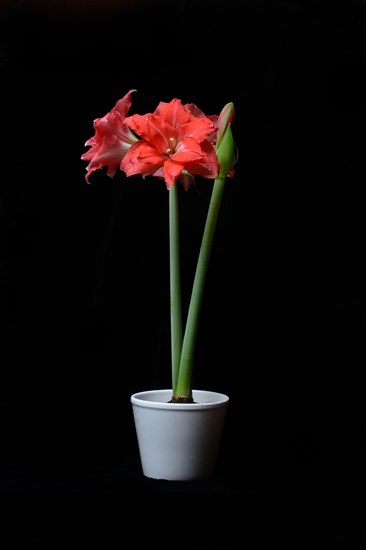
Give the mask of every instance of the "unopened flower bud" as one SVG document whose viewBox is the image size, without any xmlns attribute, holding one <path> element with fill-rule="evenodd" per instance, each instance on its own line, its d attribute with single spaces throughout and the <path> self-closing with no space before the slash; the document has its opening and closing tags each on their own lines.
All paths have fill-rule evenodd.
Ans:
<svg viewBox="0 0 366 550">
<path fill-rule="evenodd" d="M 235 114 L 233 102 L 226 105 L 221 112 L 218 121 L 218 129 L 216 145 L 216 152 L 220 166 L 220 171 L 219 178 L 226 178 L 235 162 L 235 144 L 232 133 L 231 127 Z"/>
</svg>

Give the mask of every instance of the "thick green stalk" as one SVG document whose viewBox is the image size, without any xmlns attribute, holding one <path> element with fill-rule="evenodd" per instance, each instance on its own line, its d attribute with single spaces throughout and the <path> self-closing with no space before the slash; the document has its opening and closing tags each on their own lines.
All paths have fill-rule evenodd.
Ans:
<svg viewBox="0 0 366 550">
<path fill-rule="evenodd" d="M 174 397 L 190 397 L 192 390 L 192 376 L 196 341 L 197 337 L 199 318 L 201 309 L 206 277 L 212 245 L 216 227 L 217 219 L 222 197 L 226 178 L 217 177 L 214 183 L 200 250 L 192 291 L 181 354 L 178 378 L 174 393 Z"/>
<path fill-rule="evenodd" d="M 182 343 L 182 324 L 181 301 L 180 263 L 179 226 L 178 189 L 176 182 L 169 191 L 169 234 L 170 240 L 169 244 L 170 248 L 170 304 L 171 326 L 171 350 L 172 372 L 172 379 L 173 395 L 177 384 Z"/>
</svg>

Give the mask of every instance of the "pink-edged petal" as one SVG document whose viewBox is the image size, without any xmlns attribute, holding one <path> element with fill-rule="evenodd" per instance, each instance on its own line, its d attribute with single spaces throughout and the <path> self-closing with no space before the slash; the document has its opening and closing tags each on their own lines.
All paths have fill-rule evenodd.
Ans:
<svg viewBox="0 0 366 550">
<path fill-rule="evenodd" d="M 123 98 L 118 101 L 113 109 L 103 117 L 95 119 L 93 125 L 96 134 L 86 141 L 85 145 L 91 148 L 81 156 L 81 160 L 90 161 L 86 169 L 87 171 L 85 178 L 88 183 L 91 174 L 99 168 L 107 167 L 107 175 L 113 176 L 123 157 L 129 149 L 138 139 L 128 126 L 124 123 L 125 117 L 131 105 L 131 95 L 136 90 L 130 90 Z"/>
<path fill-rule="evenodd" d="M 96 133 L 93 139 L 97 144 L 101 138 L 108 136 L 112 136 L 119 140 L 123 146 L 124 144 L 128 147 L 138 139 L 124 122 L 124 121 L 119 113 L 115 111 L 112 111 L 104 117 L 94 121 L 94 126 Z"/>
<path fill-rule="evenodd" d="M 125 119 L 131 106 L 132 102 L 132 93 L 138 91 L 134 89 L 130 89 L 125 95 L 125 96 L 117 101 L 115 107 L 111 110 L 114 111 L 118 111 L 122 117 L 122 119 Z"/>
<path fill-rule="evenodd" d="M 90 152 L 83 155 L 82 160 L 90 160 L 90 164 L 86 167 L 87 173 L 85 179 L 89 183 L 90 175 L 95 171 L 106 166 L 107 167 L 107 175 L 111 177 L 115 175 L 117 167 L 119 166 L 122 157 L 119 142 L 117 142 L 113 145 L 110 140 L 105 140 L 95 151 L 91 150 Z"/>
</svg>

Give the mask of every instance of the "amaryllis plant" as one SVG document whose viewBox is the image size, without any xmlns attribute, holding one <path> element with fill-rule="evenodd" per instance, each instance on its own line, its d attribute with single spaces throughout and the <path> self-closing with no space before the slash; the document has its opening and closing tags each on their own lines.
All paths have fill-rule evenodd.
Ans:
<svg viewBox="0 0 366 550">
<path fill-rule="evenodd" d="M 210 254 L 223 192 L 226 180 L 233 177 L 236 158 L 236 150 L 231 128 L 234 118 L 234 106 L 231 102 L 226 104 L 219 115 L 206 116 L 194 103 L 183 104 L 181 100 L 174 98 L 168 103 L 161 101 L 153 113 L 128 115 L 132 102 L 132 93 L 137 90 L 130 90 L 104 117 L 95 119 L 93 125 L 96 134 L 85 143 L 90 149 L 82 155 L 81 160 L 88 161 L 86 179 L 89 184 L 91 173 L 106 166 L 108 176 L 113 177 L 119 168 L 127 176 L 140 174 L 143 178 L 151 176 L 164 180 L 169 196 L 170 308 L 172 380 L 172 402 L 193 402 L 192 385 L 194 359 L 199 320 Z M 182 317 L 179 228 L 178 184 L 182 185 L 187 192 L 195 182 L 196 175 L 214 182 L 198 259 L 187 317 L 184 330 Z"/>
</svg>

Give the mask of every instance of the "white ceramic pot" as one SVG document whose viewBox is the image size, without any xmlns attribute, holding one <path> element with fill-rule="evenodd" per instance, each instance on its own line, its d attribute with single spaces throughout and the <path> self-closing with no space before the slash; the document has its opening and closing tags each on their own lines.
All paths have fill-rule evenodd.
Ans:
<svg viewBox="0 0 366 550">
<path fill-rule="evenodd" d="M 132 395 L 131 400 L 143 474 L 149 478 L 180 481 L 203 479 L 214 475 L 216 467 L 229 399 L 227 395 L 211 391 L 199 390 L 193 390 L 194 403 L 168 403 L 172 396 L 172 390 L 167 389 L 138 392 Z"/>
</svg>

